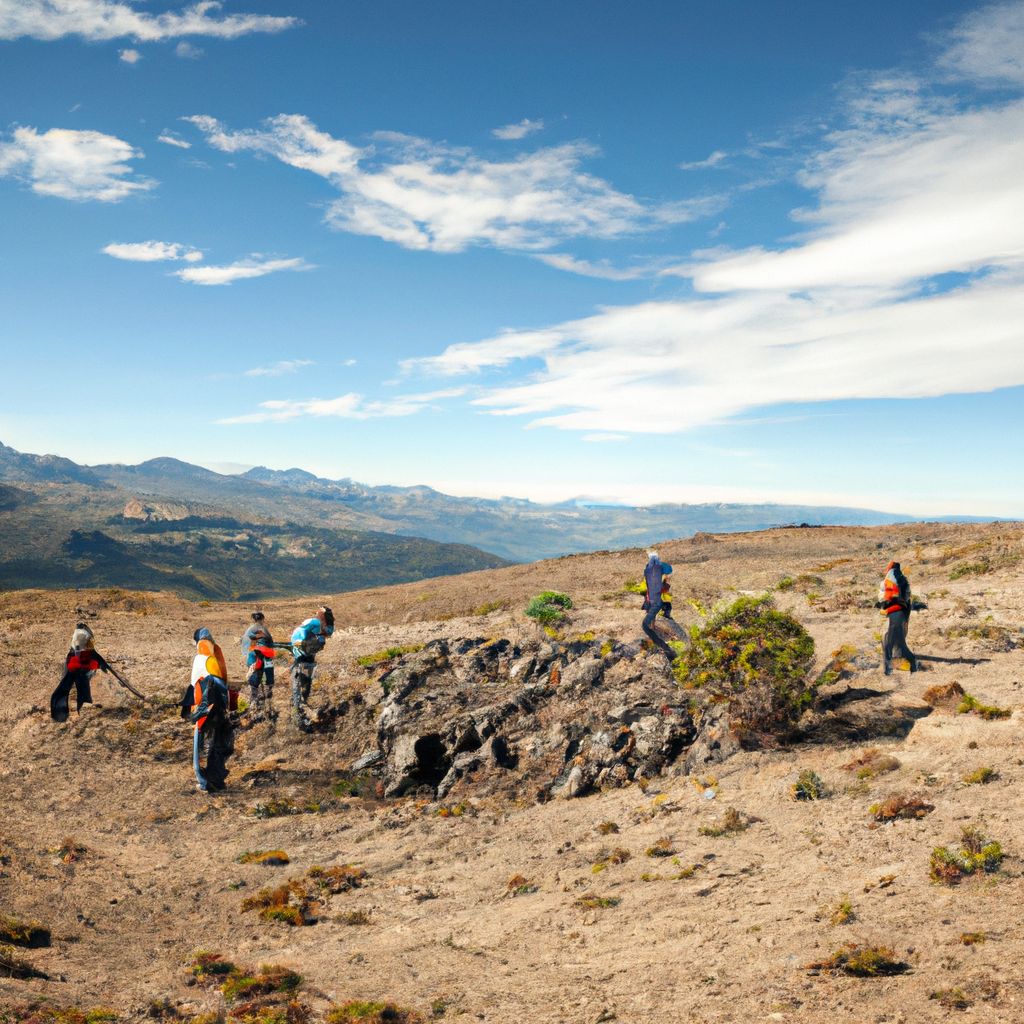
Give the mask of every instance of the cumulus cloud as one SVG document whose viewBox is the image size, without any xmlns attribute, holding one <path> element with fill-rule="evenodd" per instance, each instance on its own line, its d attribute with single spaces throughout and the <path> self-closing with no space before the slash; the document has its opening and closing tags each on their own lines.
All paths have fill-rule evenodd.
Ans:
<svg viewBox="0 0 1024 1024">
<path fill-rule="evenodd" d="M 128 37 L 141 42 L 161 41 L 186 36 L 205 36 L 224 39 L 233 39 L 250 33 L 276 33 L 300 24 L 298 18 L 242 13 L 220 16 L 222 3 L 203 0 L 175 11 L 151 13 L 117 0 L 0 0 L 0 40 L 27 37 L 48 41 L 74 35 L 90 41 L 102 41 Z"/>
<path fill-rule="evenodd" d="M 245 371 L 245 376 L 260 377 L 273 377 L 282 376 L 294 373 L 300 369 L 314 364 L 312 360 L 296 359 L 294 360 L 283 360 L 265 367 L 256 367 Z"/>
<path fill-rule="evenodd" d="M 36 193 L 72 200 L 92 200 L 114 202 L 155 187 L 156 181 L 136 176 L 128 161 L 141 158 L 143 154 L 121 139 L 95 131 L 52 129 L 42 133 L 31 127 L 19 127 L 14 130 L 9 141 L 0 140 L 0 176 L 13 176 L 29 183 Z"/>
<path fill-rule="evenodd" d="M 440 400 L 461 396 L 466 390 L 462 388 L 451 388 L 419 394 L 402 395 L 386 401 L 368 401 L 360 394 L 352 392 L 330 399 L 286 400 L 270 400 L 260 403 L 258 412 L 217 420 L 220 424 L 241 424 L 267 422 L 283 422 L 303 417 L 363 420 L 377 418 L 409 416 L 433 407 Z"/>
<path fill-rule="evenodd" d="M 203 258 L 203 252 L 182 244 L 150 240 L 136 243 L 110 243 L 100 251 L 115 258 L 128 261 L 143 262 L 174 261 L 197 262 Z"/>
<path fill-rule="evenodd" d="M 799 232 L 783 246 L 705 253 L 670 271 L 693 282 L 693 298 L 603 309 L 592 316 L 530 331 L 508 331 L 474 343 L 453 344 L 435 357 L 408 362 L 405 369 L 455 375 L 503 371 L 473 402 L 493 414 L 530 417 L 530 424 L 598 433 L 672 432 L 729 419 L 761 406 L 857 399 L 931 397 L 1024 385 L 1024 128 L 1024 99 L 1001 92 L 967 106 L 922 80 L 892 74 L 861 83 L 840 127 L 826 136 L 797 179 L 813 200 L 793 215 Z M 953 35 L 952 54 L 970 38 L 973 53 L 1010 52 L 1007 7 L 989 13 L 987 36 L 973 16 Z M 982 62 L 956 56 L 956 67 L 982 70 Z M 1024 24 L 1013 45 L 1024 52 Z"/>
<path fill-rule="evenodd" d="M 191 143 L 179 138 L 172 133 L 168 132 L 163 132 L 158 137 L 157 141 L 177 148 L 186 149 L 191 149 Z"/>
<path fill-rule="evenodd" d="M 577 142 L 541 149 L 503 161 L 488 161 L 468 150 L 392 133 L 378 133 L 374 148 L 361 148 L 321 131 L 304 115 L 278 115 L 256 130 L 230 131 L 212 117 L 200 115 L 188 119 L 204 133 L 211 146 L 229 153 L 248 151 L 267 155 L 325 178 L 341 195 L 327 206 L 326 223 L 340 230 L 378 237 L 410 249 L 455 253 L 480 244 L 511 250 L 543 251 L 564 240 L 578 237 L 613 238 L 703 216 L 720 201 L 703 198 L 686 203 L 646 204 L 583 170 L 583 161 L 597 152 L 589 145 Z"/>
<path fill-rule="evenodd" d="M 134 64 L 142 59 L 141 53 L 137 50 L 128 48 L 119 51 L 119 58 L 123 63 Z"/>
<path fill-rule="evenodd" d="M 284 270 L 307 270 L 313 268 L 301 258 L 270 259 L 254 256 L 225 265 L 209 265 L 186 268 L 175 272 L 175 276 L 186 282 L 206 286 L 228 285 L 237 280 L 256 278 Z"/>
<path fill-rule="evenodd" d="M 503 126 L 492 130 L 492 135 L 500 140 L 509 141 L 519 140 L 544 128 L 543 120 L 533 120 L 525 118 L 520 122 Z"/>
</svg>

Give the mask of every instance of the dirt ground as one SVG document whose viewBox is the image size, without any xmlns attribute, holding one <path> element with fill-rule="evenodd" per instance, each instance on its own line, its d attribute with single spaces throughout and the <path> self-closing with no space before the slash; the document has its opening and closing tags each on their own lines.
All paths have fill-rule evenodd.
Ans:
<svg viewBox="0 0 1024 1024">
<path fill-rule="evenodd" d="M 846 645 L 854 684 L 919 696 L 929 687 L 956 681 L 981 702 L 1013 710 L 1001 721 L 941 709 L 920 720 L 906 738 L 872 744 L 901 762 L 896 770 L 864 780 L 845 768 L 864 748 L 807 746 L 739 753 L 702 781 L 674 775 L 579 799 L 512 803 L 480 798 L 454 809 L 414 797 L 393 801 L 331 793 L 332 780 L 351 767 L 353 750 L 330 732 L 304 738 L 286 726 L 287 680 L 277 685 L 278 727 L 240 731 L 227 794 L 213 798 L 196 793 L 189 763 L 190 728 L 169 709 L 140 717 L 135 700 L 97 675 L 94 706 L 60 726 L 49 721 L 48 704 L 76 617 L 89 617 L 99 650 L 156 701 L 174 702 L 188 680 L 195 627 L 209 626 L 241 676 L 238 643 L 251 608 L 120 591 L 20 592 L 0 594 L 0 911 L 50 927 L 51 947 L 20 952 L 51 979 L 0 980 L 0 1009 L 44 998 L 55 1006 L 112 1007 L 123 1021 L 145 1020 L 152 1000 L 168 999 L 183 1016 L 225 1009 L 219 992 L 190 985 L 187 963 L 201 947 L 245 964 L 279 963 L 304 975 L 303 999 L 317 1012 L 344 999 L 390 999 L 429 1018 L 548 1024 L 777 1021 L 897 1024 L 949 1018 L 1024 1022 L 1024 845 L 1021 731 L 1024 676 L 1024 526 L 914 524 L 902 527 L 793 529 L 669 542 L 658 549 L 673 564 L 677 619 L 699 623 L 696 607 L 767 588 L 804 623 L 816 641 L 818 669 Z M 592 554 L 369 591 L 269 602 L 263 608 L 278 640 L 326 598 L 339 626 L 322 657 L 312 703 L 376 685 L 355 658 L 386 648 L 445 637 L 534 635 L 538 628 L 521 614 L 529 597 L 546 588 L 567 591 L 576 603 L 566 632 L 629 640 L 639 637 L 639 598 L 623 588 L 642 573 L 643 551 Z M 311 928 L 266 922 L 240 908 L 244 897 L 320 866 L 351 863 L 369 872 L 362 887 L 325 899 Z M 929 609 L 914 614 L 909 635 L 923 671 L 881 675 L 878 637 L 885 624 L 871 603 L 888 559 L 897 558 Z M 930 851 L 957 840 L 964 825 L 980 826 L 1007 853 L 1000 870 L 949 888 L 929 881 Z M 858 978 L 807 968 L 850 942 L 888 945 L 908 969 L 896 977 Z M 923 818 L 876 825 L 868 807 L 895 793 L 916 793 L 935 808 Z M 276 796 L 302 803 L 330 796 L 318 812 L 263 818 L 253 810 Z M 796 802 L 790 784 L 805 767 L 818 773 L 831 791 L 826 800 Z M 745 831 L 716 838 L 698 833 L 731 808 L 760 819 Z M 238 863 L 244 851 L 284 849 L 292 863 L 278 867 Z M 249 771 L 272 763 L 295 771 L 270 788 Z M 967 784 L 964 776 L 986 766 L 996 773 L 987 784 Z M 612 848 L 630 856 L 594 872 Z M 663 838 L 672 852 L 667 858 L 646 855 Z M 843 902 L 849 902 L 850 923 L 831 923 Z M 67 838 L 85 850 L 66 864 Z M 580 906 L 580 897 L 606 898 L 607 906 Z"/>
</svg>

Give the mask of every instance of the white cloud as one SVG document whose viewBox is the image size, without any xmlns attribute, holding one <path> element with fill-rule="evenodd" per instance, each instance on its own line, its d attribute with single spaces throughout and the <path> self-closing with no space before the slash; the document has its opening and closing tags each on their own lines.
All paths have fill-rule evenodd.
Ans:
<svg viewBox="0 0 1024 1024">
<path fill-rule="evenodd" d="M 629 440 L 629 435 L 618 433 L 593 433 L 583 435 L 581 439 L 586 442 L 597 443 L 601 443 L 620 442 Z"/>
<path fill-rule="evenodd" d="M 535 255 L 536 260 L 554 268 L 584 276 L 613 281 L 627 281 L 651 276 L 657 273 L 657 268 L 650 264 L 635 267 L 617 268 L 605 260 L 595 262 L 578 259 L 566 253 L 547 253 Z"/>
<path fill-rule="evenodd" d="M 1024 4 L 1016 0 L 984 7 L 966 16 L 954 32 L 951 43 L 942 58 L 942 65 L 958 76 L 991 84 L 1005 82 L 1024 84 Z"/>
<path fill-rule="evenodd" d="M 729 155 L 725 152 L 717 149 L 706 158 L 702 160 L 690 162 L 684 162 L 679 164 L 680 169 L 685 170 L 710 169 L 722 165 Z"/>
<path fill-rule="evenodd" d="M 12 175 L 30 183 L 34 192 L 72 200 L 93 200 L 114 202 L 155 187 L 156 181 L 134 176 L 128 161 L 142 157 L 142 153 L 120 138 L 94 131 L 51 129 L 41 134 L 31 127 L 15 128 L 9 142 L 0 141 L 0 176 Z"/>
<path fill-rule="evenodd" d="M 114 0 L 0 0 L 0 40 L 27 37 L 48 41 L 74 35 L 93 42 L 127 37 L 142 42 L 152 42 L 187 36 L 204 36 L 229 39 L 252 33 L 274 33 L 302 24 L 297 18 L 242 13 L 218 16 L 223 4 L 209 0 L 194 3 L 179 10 L 156 14 L 138 10 L 131 4 Z"/>
<path fill-rule="evenodd" d="M 931 397 L 1024 385 L 1024 131 L 1024 100 L 1000 94 L 957 108 L 945 92 L 932 94 L 926 81 L 886 75 L 866 84 L 851 102 L 844 127 L 827 136 L 798 179 L 816 201 L 794 215 L 802 233 L 783 247 L 706 253 L 670 271 L 693 280 L 693 299 L 603 309 L 592 317 L 451 346 L 433 358 L 406 362 L 406 368 L 455 375 L 502 369 L 499 382 L 473 400 L 492 414 L 527 416 L 531 425 L 599 433 L 674 432 L 727 419 L 759 407 L 835 400 Z M 991 18 L 989 43 L 999 52 L 1009 52 L 1007 19 Z M 974 51 L 989 53 L 970 18 Z M 1014 45 L 1024 50 L 1024 24 Z"/>
<path fill-rule="evenodd" d="M 177 277 L 186 282 L 207 286 L 228 285 L 237 280 L 256 278 L 284 270 L 307 270 L 313 268 L 301 258 L 267 259 L 255 256 L 225 265 L 211 265 L 187 268 L 174 272 Z"/>
<path fill-rule="evenodd" d="M 525 118 L 520 122 L 493 129 L 491 134 L 496 138 L 506 141 L 512 141 L 519 140 L 544 128 L 543 120 L 533 120 Z"/>
<path fill-rule="evenodd" d="M 203 253 L 191 247 L 179 244 L 151 240 L 137 243 L 110 243 L 100 251 L 121 260 L 141 262 L 176 261 L 197 262 L 203 258 Z"/>
<path fill-rule="evenodd" d="M 388 401 L 366 401 L 361 394 L 353 392 L 331 399 L 287 400 L 270 400 L 260 403 L 258 412 L 217 420 L 222 424 L 241 424 L 265 422 L 282 422 L 304 417 L 364 420 L 376 418 L 409 416 L 433 407 L 440 400 L 462 396 L 465 392 L 465 388 L 451 388 L 426 393 L 398 396 Z"/>
<path fill-rule="evenodd" d="M 177 148 L 186 149 L 191 149 L 191 143 L 177 137 L 173 133 L 163 132 L 158 137 L 157 141 Z"/>
<path fill-rule="evenodd" d="M 138 62 L 142 59 L 141 53 L 137 50 L 128 48 L 119 51 L 119 59 L 123 62 L 130 64 L 134 64 Z"/>
<path fill-rule="evenodd" d="M 275 377 L 295 373 L 300 369 L 314 364 L 312 360 L 298 359 L 294 360 L 283 360 L 269 366 L 252 368 L 244 372 L 246 376 L 261 377 Z"/>
<path fill-rule="evenodd" d="M 175 48 L 175 54 L 178 58 L 185 59 L 194 60 L 198 59 L 204 55 L 204 51 L 200 48 L 186 41 L 180 41 Z"/>
<path fill-rule="evenodd" d="M 267 121 L 260 130 L 228 131 L 213 117 L 199 115 L 188 119 L 202 131 L 211 145 L 225 152 L 251 151 L 266 154 L 327 179 L 342 195 L 328 206 L 326 221 L 339 230 L 378 237 L 410 249 L 457 253 L 476 243 L 514 250 L 541 251 L 574 237 L 611 238 L 694 219 L 721 205 L 720 198 L 706 198 L 664 205 L 645 204 L 582 170 L 582 161 L 596 152 L 589 144 L 573 143 L 542 149 L 504 161 L 487 161 L 466 150 L 390 133 L 377 133 L 375 148 L 363 149 L 321 131 L 303 115 L 280 115 Z"/>
</svg>

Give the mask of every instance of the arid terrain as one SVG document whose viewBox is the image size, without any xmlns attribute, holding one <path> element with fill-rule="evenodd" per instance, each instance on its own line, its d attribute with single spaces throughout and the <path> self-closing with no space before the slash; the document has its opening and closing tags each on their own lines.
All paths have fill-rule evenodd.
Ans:
<svg viewBox="0 0 1024 1024">
<path fill-rule="evenodd" d="M 412 1015 L 351 1008 L 333 1020 L 481 1020 L 498 1024 L 661 1024 L 665 1022 L 916 1022 L 948 1019 L 1024 1021 L 1024 756 L 1020 740 L 1024 694 L 1024 526 L 1003 524 L 784 529 L 668 542 L 658 549 L 673 564 L 676 617 L 685 627 L 702 623 L 700 610 L 768 590 L 815 638 L 814 676 L 827 673 L 802 741 L 764 743 L 757 749 L 682 743 L 688 698 L 661 653 L 640 642 L 640 597 L 626 588 L 642 574 L 643 551 L 602 552 L 372 590 L 263 604 L 277 640 L 326 599 L 339 625 L 320 660 L 311 703 L 322 711 L 318 731 L 306 737 L 289 725 L 286 662 L 279 667 L 276 723 L 241 721 L 226 794 L 197 793 L 190 767 L 190 729 L 173 707 L 188 679 L 195 627 L 209 626 L 241 678 L 240 636 L 252 607 L 117 590 L 21 591 L 0 594 L 0 913 L 50 929 L 50 945 L 12 951 L 45 978 L 0 978 L 0 1022 L 42 1019 L 39 1008 L 107 1008 L 120 1020 L 295 1022 L 321 1020 L 348 1001 L 391 1002 Z M 88 619 L 99 650 L 152 699 L 145 706 L 100 674 L 92 684 L 97 704 L 57 726 L 47 713 L 73 624 Z M 925 609 L 911 616 L 910 638 L 922 671 L 881 674 L 876 589 L 889 559 L 899 559 Z M 230 997 L 217 978 L 191 968 L 200 949 L 242 966 L 281 965 L 303 976 L 290 1011 Z M 950 886 L 930 880 L 932 849 L 958 843 L 965 825 L 1002 844 L 1002 864 Z M 818 965 L 849 944 L 889 947 L 899 973 L 857 977 Z M 306 894 L 295 925 L 243 907 L 244 900 L 293 879 Z M 551 637 L 522 613 L 530 597 L 547 588 L 570 594 L 575 606 Z M 925 691 L 955 682 L 995 717 L 923 702 Z M 895 794 L 918 799 L 921 817 L 878 822 L 870 809 Z M 818 774 L 827 791 L 819 800 L 795 801 L 791 787 L 803 769 Z M 285 851 L 285 865 L 239 862 L 248 851 Z M 402 646 L 409 649 L 365 667 L 356 660 Z M 568 767 L 579 766 L 587 785 L 575 786 Z"/>
</svg>

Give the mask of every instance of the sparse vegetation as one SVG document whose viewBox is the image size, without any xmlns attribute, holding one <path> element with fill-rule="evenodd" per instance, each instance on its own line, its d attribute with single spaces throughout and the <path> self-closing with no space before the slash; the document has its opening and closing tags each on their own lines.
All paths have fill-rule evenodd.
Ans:
<svg viewBox="0 0 1024 1024">
<path fill-rule="evenodd" d="M 667 837 L 661 837 L 645 851 L 646 856 L 650 858 L 661 858 L 673 856 L 676 853 L 671 839 Z"/>
<path fill-rule="evenodd" d="M 9 915 L 0 914 L 0 944 L 19 946 L 30 948 L 49 947 L 51 940 L 51 933 L 50 929 L 36 921 L 24 921 Z"/>
<path fill-rule="evenodd" d="M 311 896 L 307 888 L 300 881 L 292 879 L 273 889 L 267 888 L 262 889 L 256 894 L 243 900 L 241 906 L 242 911 L 258 910 L 260 918 L 265 921 L 287 924 L 292 927 L 312 925 L 317 922 L 311 911 Z"/>
<path fill-rule="evenodd" d="M 268 851 L 246 851 L 237 858 L 237 862 L 243 864 L 251 863 L 263 866 L 283 866 L 290 863 L 290 858 L 284 850 L 270 850 Z"/>
<path fill-rule="evenodd" d="M 931 854 L 930 865 L 930 876 L 933 882 L 950 885 L 959 884 L 963 879 L 979 872 L 990 873 L 997 871 L 1004 857 L 1000 842 L 986 837 L 982 831 L 974 826 L 964 826 L 961 830 L 961 841 L 959 846 L 936 847 Z"/>
<path fill-rule="evenodd" d="M 566 594 L 554 591 L 544 591 L 531 599 L 525 611 L 526 615 L 544 626 L 553 626 L 567 618 L 567 610 L 573 608 L 573 603 L 570 597 Z"/>
<path fill-rule="evenodd" d="M 827 959 L 808 965 L 808 969 L 835 972 L 863 978 L 897 975 L 909 970 L 909 964 L 898 960 L 892 947 L 863 945 L 851 943 L 834 952 Z"/>
<path fill-rule="evenodd" d="M 609 897 L 593 895 L 585 895 L 577 898 L 575 902 L 576 906 L 582 909 L 607 909 L 616 907 L 621 903 L 621 899 L 616 897 Z"/>
<path fill-rule="evenodd" d="M 753 824 L 761 820 L 757 817 L 745 814 L 732 807 L 728 807 L 717 823 L 710 825 L 703 825 L 698 828 L 698 834 L 710 837 L 720 837 L 745 831 Z"/>
<path fill-rule="evenodd" d="M 325 868 L 317 865 L 309 868 L 305 877 L 310 880 L 319 888 L 334 895 L 360 887 L 368 876 L 368 872 L 362 867 L 349 864 L 345 864 Z"/>
<path fill-rule="evenodd" d="M 922 818 L 935 809 L 934 805 L 927 803 L 918 796 L 906 794 L 896 794 L 879 803 L 870 806 L 870 812 L 877 822 L 886 822 L 900 819 L 913 820 Z"/>
<path fill-rule="evenodd" d="M 851 901 L 846 897 L 837 904 L 831 913 L 829 920 L 833 926 L 842 926 L 852 923 L 856 918 Z"/>
<path fill-rule="evenodd" d="M 984 559 L 976 562 L 962 563 L 953 567 L 949 575 L 949 580 L 954 581 L 968 576 L 983 575 L 991 571 L 992 567 L 988 560 Z"/>
<path fill-rule="evenodd" d="M 424 1018 L 419 1014 L 389 1002 L 358 1001 L 349 1001 L 331 1008 L 324 1018 L 326 1024 L 422 1024 Z"/>
<path fill-rule="evenodd" d="M 72 837 L 65 837 L 62 842 L 60 848 L 56 851 L 58 856 L 64 864 L 72 864 L 82 859 L 87 852 L 86 847 Z"/>
<path fill-rule="evenodd" d="M 962 777 L 962 781 L 967 785 L 980 784 L 986 784 L 998 778 L 998 772 L 990 766 L 982 766 L 966 774 Z"/>
<path fill-rule="evenodd" d="M 935 991 L 930 994 L 929 998 L 938 1002 L 941 1007 L 945 1009 L 953 1009 L 966 1010 L 973 1004 L 961 988 L 952 988 Z"/>
<path fill-rule="evenodd" d="M 793 799 L 800 801 L 811 801 L 823 799 L 828 796 L 828 791 L 822 779 L 812 769 L 802 769 L 797 778 L 790 788 Z"/>
<path fill-rule="evenodd" d="M 618 824 L 612 821 L 605 821 L 598 824 L 597 831 L 602 835 L 617 834 L 620 830 Z"/>
<path fill-rule="evenodd" d="M 31 963 L 21 957 L 12 945 L 0 944 L 0 978 L 24 979 L 33 978 L 47 978 L 46 974 L 35 969 Z M 4 1020 L 0 1016 L 0 1021 Z"/>
<path fill-rule="evenodd" d="M 969 693 L 965 693 L 956 709 L 958 714 L 973 713 L 986 720 L 999 720 L 1009 718 L 1012 713 L 1011 709 L 985 704 L 979 701 Z"/>
<path fill-rule="evenodd" d="M 531 894 L 538 891 L 539 887 L 524 876 L 520 874 L 515 874 L 507 881 L 506 891 L 507 895 L 512 897 Z"/>
<path fill-rule="evenodd" d="M 596 861 L 592 866 L 592 873 L 599 873 L 610 866 L 624 864 L 631 859 L 631 852 L 623 848 L 619 847 L 611 850 L 603 850 Z"/>
<path fill-rule="evenodd" d="M 964 946 L 972 946 L 982 944 L 987 941 L 988 936 L 986 932 L 966 932 L 959 935 L 958 942 Z"/>
<path fill-rule="evenodd" d="M 814 640 L 796 619 L 776 608 L 770 596 L 741 597 L 701 625 L 690 627 L 690 644 L 681 651 L 673 664 L 674 677 L 685 687 L 701 691 L 709 702 L 728 704 L 732 727 L 748 738 L 787 731 L 813 699 L 814 687 L 806 681 L 814 653 Z"/>
<path fill-rule="evenodd" d="M 398 657 L 411 653 L 415 653 L 423 649 L 424 644 L 408 644 L 410 645 L 392 646 L 355 659 L 359 666 L 366 668 L 372 668 Z"/>
<path fill-rule="evenodd" d="M 877 748 L 869 748 L 852 761 L 842 766 L 844 770 L 855 772 L 858 779 L 870 779 L 882 774 L 897 770 L 901 765 L 900 761 L 892 755 L 884 754 Z"/>
</svg>

